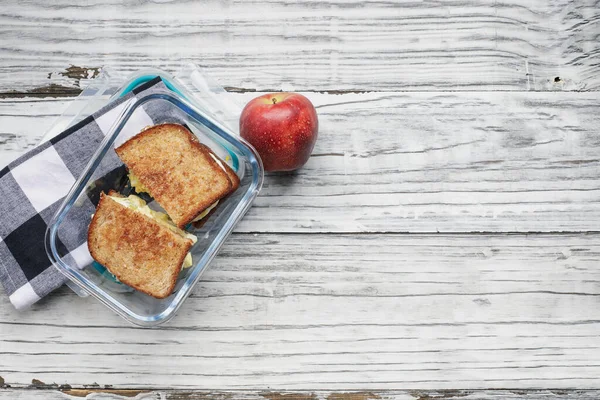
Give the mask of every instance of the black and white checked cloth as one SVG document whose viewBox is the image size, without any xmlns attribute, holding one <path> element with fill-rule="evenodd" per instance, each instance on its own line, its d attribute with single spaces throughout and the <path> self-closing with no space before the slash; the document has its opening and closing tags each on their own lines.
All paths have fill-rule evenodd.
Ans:
<svg viewBox="0 0 600 400">
<path fill-rule="evenodd" d="M 65 283 L 66 279 L 51 263 L 47 256 L 44 243 L 47 226 L 68 192 L 126 105 L 126 101 L 139 95 L 167 89 L 161 79 L 157 78 L 144 84 L 127 95 L 109 104 L 97 112 L 17 159 L 0 171 L 0 280 L 12 304 L 18 309 L 26 308 Z M 123 134 L 132 136 L 148 126 L 164 122 L 179 122 L 175 116 L 148 103 L 142 112 L 136 111 L 123 129 Z M 88 265 L 92 260 L 87 248 L 86 238 L 71 234 L 78 230 L 66 228 L 62 236 L 59 232 L 59 252 L 65 255 L 81 267 Z M 81 208 L 83 220 L 95 211 L 95 199 L 91 196 Z M 122 168 L 122 164 L 115 154 L 108 152 L 113 159 L 109 164 L 115 168 Z M 110 168 L 102 173 L 111 174 Z"/>
</svg>

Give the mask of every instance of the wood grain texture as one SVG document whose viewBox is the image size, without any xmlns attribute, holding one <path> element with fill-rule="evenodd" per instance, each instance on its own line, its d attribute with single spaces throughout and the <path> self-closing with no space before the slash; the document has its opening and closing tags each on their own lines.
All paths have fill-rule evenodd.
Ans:
<svg viewBox="0 0 600 400">
<path fill-rule="evenodd" d="M 124 400 L 260 400 L 457 400 L 514 400 L 597 400 L 600 396 L 600 390 L 575 390 L 571 391 L 557 390 L 449 390 L 442 391 L 411 390 L 403 391 L 332 392 L 316 391 L 295 392 L 245 391 L 189 391 L 167 390 L 144 391 L 135 390 L 87 389 L 72 389 L 57 391 L 46 389 L 38 390 L 8 389 L 0 391 L 0 399 L 21 400 L 74 400 L 83 399 Z"/>
<path fill-rule="evenodd" d="M 600 12 L 597 0 L 499 0 L 382 1 L 374 0 L 292 1 L 126 2 L 119 0 L 65 1 L 8 1 L 0 12 L 0 168 L 36 143 L 81 87 L 104 66 L 130 72 L 153 65 L 174 72 L 183 60 L 200 64 L 231 91 L 305 90 L 323 93 L 307 93 L 318 107 L 321 135 L 311 162 L 297 174 L 269 175 L 260 196 L 179 313 L 168 325 L 152 330 L 133 328 L 93 299 L 80 299 L 64 287 L 26 313 L 18 313 L 0 295 L 0 399 L 235 399 L 298 400 L 567 399 L 588 400 L 600 398 L 597 390 L 600 380 L 599 238 L 600 196 L 598 142 L 600 73 L 597 65 Z M 464 232 L 568 232 L 532 235 L 468 234 Z M 254 94 L 228 95 L 243 104 Z"/>
<path fill-rule="evenodd" d="M 245 218 L 236 228 L 238 232 L 404 232 L 597 231 L 600 218 L 600 143 L 597 132 L 600 121 L 598 93 L 456 93 L 374 93 L 335 95 L 306 93 L 317 107 L 320 121 L 320 135 L 312 157 L 304 168 L 293 174 L 267 176 L 262 192 Z M 65 106 L 67 100 L 45 99 L 0 100 L 0 125 L 4 132 L 4 143 L 0 145 L 0 167 L 26 149 L 32 147 Z M 255 95 L 227 94 L 238 103 L 243 104 Z"/>
<path fill-rule="evenodd" d="M 96 73 L 98 67 L 108 66 L 130 71 L 152 66 L 175 70 L 180 60 L 190 60 L 204 66 L 226 86 L 263 90 L 518 90 L 597 90 L 600 86 L 600 77 L 597 66 L 599 9 L 595 0 L 572 1 L 568 0 L 525 1 L 517 0 L 445 0 L 432 2 L 359 0 L 313 1 L 213 1 L 128 2 L 120 0 L 95 0 L 79 4 L 64 0 L 54 2 L 9 0 L 4 2 L 0 18 L 0 92 L 45 92 L 50 84 L 58 85 L 54 89 L 65 93 Z"/>
<path fill-rule="evenodd" d="M 52 98 L 44 99 L 26 98 L 28 99 L 4 99 L 0 100 L 0 168 L 4 168 L 8 163 L 37 145 L 56 119 L 64 110 L 72 99 L 62 100 Z"/>
<path fill-rule="evenodd" d="M 597 266 L 600 235 L 323 235 L 234 234 L 177 315 L 168 325 L 151 330 L 132 327 L 92 298 L 80 299 L 64 288 L 24 313 L 15 312 L 4 296 L 0 297 L 0 374 L 7 385 L 27 385 L 33 380 L 77 387 L 94 384 L 134 389 L 158 388 L 308 390 L 326 390 L 528 388 L 597 388 L 600 374 L 600 271 Z"/>
</svg>

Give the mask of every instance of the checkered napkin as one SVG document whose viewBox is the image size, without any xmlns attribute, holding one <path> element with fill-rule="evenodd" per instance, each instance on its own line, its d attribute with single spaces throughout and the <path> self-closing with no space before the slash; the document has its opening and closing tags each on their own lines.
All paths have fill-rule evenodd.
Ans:
<svg viewBox="0 0 600 400">
<path fill-rule="evenodd" d="M 18 309 L 26 308 L 65 283 L 67 279 L 52 265 L 47 256 L 44 243 L 47 226 L 71 188 L 126 105 L 127 100 L 139 95 L 166 89 L 161 79 L 157 77 L 78 123 L 59 135 L 22 156 L 0 171 L 0 281 L 12 303 Z M 81 268 L 89 264 L 92 260 L 87 248 L 86 239 L 78 230 L 65 227 L 58 235 L 58 252 Z M 132 136 L 148 126 L 168 121 L 178 122 L 176 117 L 148 102 L 142 111 L 134 113 L 123 129 L 123 134 Z M 78 208 L 82 221 L 94 212 L 100 190 L 105 189 L 100 185 L 96 194 L 88 197 Z M 104 170 L 99 172 L 107 176 L 124 166 L 113 151 L 106 154 L 113 158 L 108 163 L 103 161 Z"/>
</svg>

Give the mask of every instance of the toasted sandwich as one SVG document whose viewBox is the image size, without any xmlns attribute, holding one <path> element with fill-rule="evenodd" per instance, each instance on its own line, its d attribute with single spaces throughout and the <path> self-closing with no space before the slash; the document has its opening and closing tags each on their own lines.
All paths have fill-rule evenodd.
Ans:
<svg viewBox="0 0 600 400">
<path fill-rule="evenodd" d="M 173 291 L 181 269 L 192 265 L 190 249 L 198 238 L 176 227 L 166 215 L 150 209 L 142 199 L 134 195 L 123 197 L 112 191 L 108 195 L 102 194 L 88 231 L 88 248 L 93 258 L 108 269 L 121 282 L 137 290 L 159 299 L 169 296 Z"/>
<path fill-rule="evenodd" d="M 238 188 L 240 184 L 240 180 L 238 176 L 234 170 L 226 163 L 222 160 L 208 147 L 203 144 L 201 144 L 210 154 L 211 156 L 217 163 L 225 172 L 232 183 L 232 187 L 227 195 L 234 192 Z"/>
<path fill-rule="evenodd" d="M 226 163 L 217 156 L 207 147 L 206 147 L 212 156 L 222 169 L 224 169 L 230 179 L 232 183 L 232 188 L 228 194 L 225 197 L 234 192 L 238 188 L 240 184 L 240 180 L 238 176 L 234 170 Z M 209 208 L 208 208 L 192 221 L 192 225 L 197 229 L 202 227 L 208 218 L 208 216 L 212 215 L 216 210 L 220 200 L 212 204 Z"/>
<path fill-rule="evenodd" d="M 218 201 L 229 194 L 239 186 L 239 179 L 233 170 L 197 139 L 186 127 L 176 124 L 163 124 L 146 129 L 114 150 L 130 171 L 130 181 L 138 193 L 145 192 L 153 197 L 175 223 L 177 227 L 182 228 L 206 215 L 216 206 Z"/>
</svg>

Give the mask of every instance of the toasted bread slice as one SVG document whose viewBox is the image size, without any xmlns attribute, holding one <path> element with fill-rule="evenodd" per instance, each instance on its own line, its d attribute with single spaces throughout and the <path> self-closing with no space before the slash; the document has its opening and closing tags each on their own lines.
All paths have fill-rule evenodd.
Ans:
<svg viewBox="0 0 600 400">
<path fill-rule="evenodd" d="M 225 162 L 216 155 L 211 149 L 207 147 L 207 149 L 211 154 L 211 155 L 219 164 L 225 171 L 230 179 L 232 183 L 232 187 L 229 193 L 224 197 L 227 197 L 238 189 L 240 184 L 240 180 L 236 172 Z M 195 219 L 192 224 L 194 228 L 199 229 L 204 225 L 211 215 L 215 213 L 220 203 L 220 202 L 213 207 L 203 216 L 199 219 Z"/>
<path fill-rule="evenodd" d="M 230 191 L 227 195 L 232 193 L 239 188 L 240 180 L 236 172 L 225 162 L 221 159 L 207 146 L 200 144 L 210 153 L 213 158 L 226 173 L 229 178 L 232 185 Z"/>
<path fill-rule="evenodd" d="M 232 183 L 228 175 L 218 164 L 204 145 L 184 126 L 176 124 L 163 124 L 146 129 L 114 150 L 129 169 L 147 189 L 149 193 L 165 210 L 178 227 L 182 228 L 216 201 L 231 192 Z"/>
<path fill-rule="evenodd" d="M 112 193 L 109 195 L 101 194 L 100 201 L 91 222 L 88 233 L 88 246 L 90 253 L 95 260 L 104 266 L 122 282 L 137 290 L 159 299 L 169 296 L 173 291 L 184 260 L 194 242 L 190 239 L 152 218 L 121 204 L 111 196 L 118 196 Z"/>
</svg>

